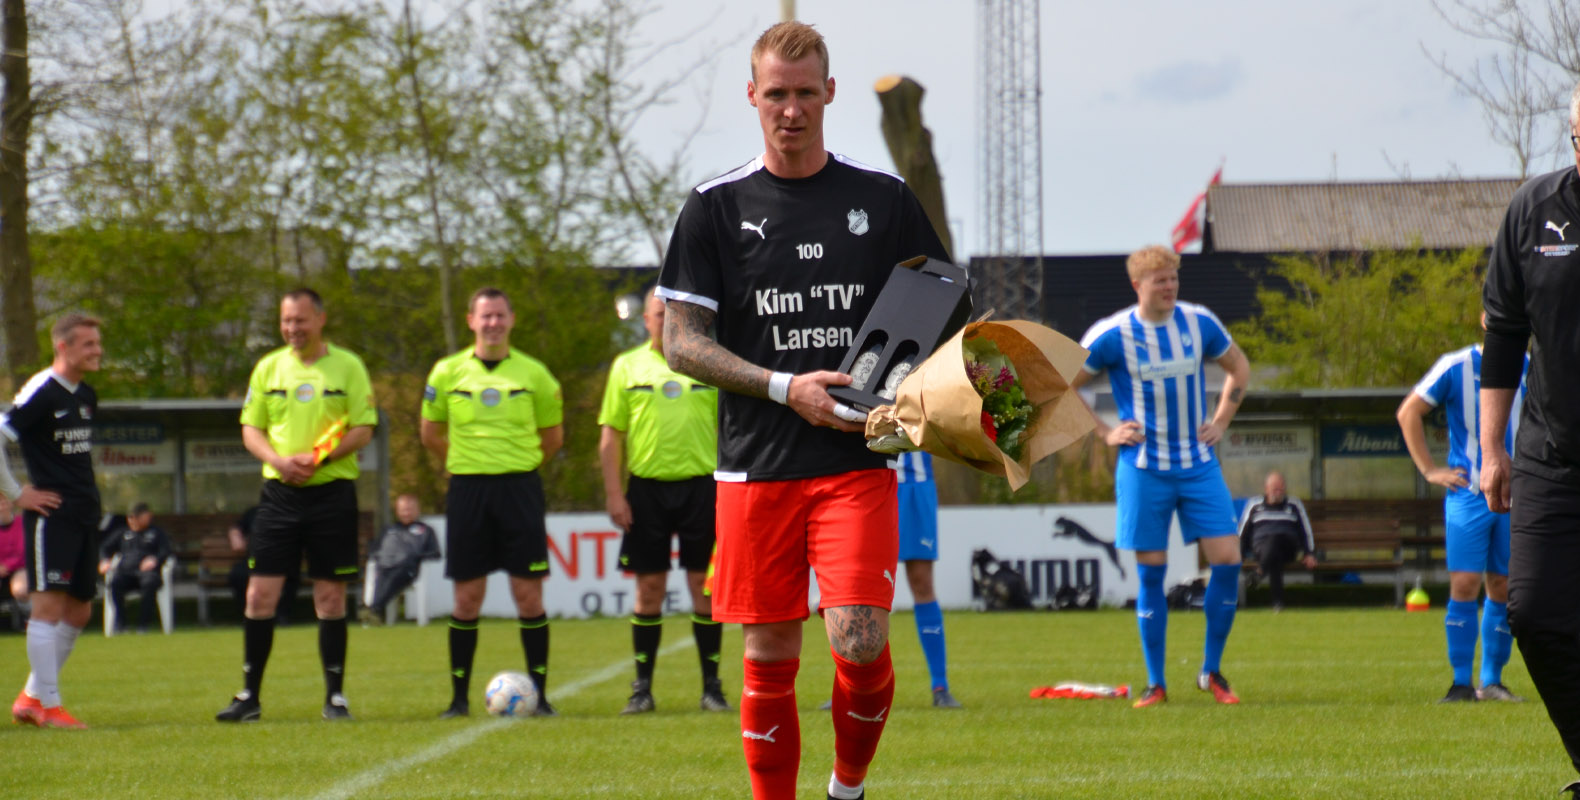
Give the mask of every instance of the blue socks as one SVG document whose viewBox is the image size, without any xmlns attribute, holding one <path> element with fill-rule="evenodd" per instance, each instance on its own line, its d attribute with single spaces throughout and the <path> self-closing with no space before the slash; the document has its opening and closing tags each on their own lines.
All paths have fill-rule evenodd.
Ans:
<svg viewBox="0 0 1580 800">
<path fill-rule="evenodd" d="M 1510 659 L 1512 648 L 1512 635 L 1509 627 L 1507 604 L 1497 602 L 1487 598 L 1484 602 L 1480 633 L 1482 640 L 1483 653 L 1480 675 L 1482 686 L 1502 683 L 1501 677 L 1503 668 Z"/>
<path fill-rule="evenodd" d="M 1238 580 L 1241 564 L 1216 564 L 1211 567 L 1211 574 L 1204 597 L 1204 612 L 1206 619 L 1206 629 L 1204 655 L 1201 673 L 1219 672 L 1221 658 L 1237 612 Z"/>
<path fill-rule="evenodd" d="M 1445 620 L 1448 659 L 1453 671 L 1453 684 L 1470 686 L 1478 633 L 1478 608 L 1476 602 L 1449 600 Z"/>
<path fill-rule="evenodd" d="M 1140 586 L 1136 607 L 1138 624 L 1148 675 L 1148 685 L 1165 688 L 1164 667 L 1168 610 L 1164 585 L 1164 580 L 1167 569 L 1166 565 L 1153 565 L 1137 564 Z"/>
<path fill-rule="evenodd" d="M 935 601 L 914 605 L 914 614 L 919 640 L 929 668 L 933 690 L 948 689 L 946 648 L 944 636 L 943 617 L 939 603 Z"/>
</svg>

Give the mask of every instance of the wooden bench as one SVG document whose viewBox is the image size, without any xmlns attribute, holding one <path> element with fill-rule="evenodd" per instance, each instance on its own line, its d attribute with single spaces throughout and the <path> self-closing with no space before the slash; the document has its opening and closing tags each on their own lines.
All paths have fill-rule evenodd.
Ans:
<svg viewBox="0 0 1580 800">
<path fill-rule="evenodd" d="M 239 518 L 240 514 L 170 514 L 156 517 L 155 524 L 161 527 L 170 535 L 173 551 L 180 567 L 175 578 L 177 597 L 196 597 L 199 624 L 211 625 L 210 601 L 214 595 L 230 597 L 228 576 L 233 564 L 246 556 L 232 552 L 227 535 L 228 528 Z M 359 512 L 358 536 L 359 546 L 359 565 L 365 562 L 367 549 L 375 534 L 374 514 L 369 509 Z M 311 581 L 303 580 L 299 595 L 311 595 Z M 356 596 L 352 591 L 347 597 Z"/>
<path fill-rule="evenodd" d="M 1392 573 L 1395 585 L 1395 605 L 1404 604 L 1404 549 L 1400 523 L 1396 518 L 1318 518 L 1312 513 L 1313 538 L 1317 559 L 1317 565 L 1309 570 L 1312 574 L 1363 572 Z M 1257 566 L 1254 559 L 1249 558 L 1243 563 L 1240 596 L 1244 600 L 1244 572 Z M 1303 564 L 1296 562 L 1286 566 L 1286 571 L 1307 570 Z"/>
</svg>

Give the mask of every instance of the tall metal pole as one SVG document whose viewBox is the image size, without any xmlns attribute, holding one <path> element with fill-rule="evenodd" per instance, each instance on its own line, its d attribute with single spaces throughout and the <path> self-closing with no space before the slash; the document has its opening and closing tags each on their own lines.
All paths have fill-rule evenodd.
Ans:
<svg viewBox="0 0 1580 800">
<path fill-rule="evenodd" d="M 1043 321 L 1041 89 L 1040 78 L 1040 0 L 978 0 L 978 52 L 979 120 L 977 185 L 979 222 L 977 255 L 980 264 L 977 273 L 983 310 L 994 308 L 998 317 Z"/>
</svg>

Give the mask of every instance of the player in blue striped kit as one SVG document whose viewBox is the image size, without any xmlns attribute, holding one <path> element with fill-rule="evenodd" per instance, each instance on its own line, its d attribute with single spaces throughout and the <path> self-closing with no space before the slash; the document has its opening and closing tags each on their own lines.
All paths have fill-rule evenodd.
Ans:
<svg viewBox="0 0 1580 800">
<path fill-rule="evenodd" d="M 1508 566 L 1510 554 L 1509 514 L 1490 511 L 1480 491 L 1479 403 L 1481 346 L 1476 345 L 1443 355 L 1401 404 L 1396 415 L 1413 461 L 1427 481 L 1446 488 L 1444 507 L 1447 565 L 1450 575 L 1450 598 L 1444 618 L 1448 657 L 1454 681 L 1440 702 L 1489 700 L 1520 701 L 1502 682 L 1502 671 L 1512 652 L 1512 637 L 1508 623 Z M 1428 449 L 1422 419 L 1438 406 L 1445 410 L 1449 436 L 1447 466 L 1438 466 Z M 1480 610 L 1479 633 L 1483 649 L 1479 691 L 1470 682 L 1478 637 L 1477 600 L 1484 579 L 1487 597 Z M 1524 374 L 1506 435 L 1506 446 L 1512 450 L 1524 388 Z"/>
<path fill-rule="evenodd" d="M 1168 610 L 1164 587 L 1170 522 L 1177 511 L 1185 543 L 1197 542 L 1212 570 L 1205 597 L 1206 643 L 1197 685 L 1223 704 L 1239 703 L 1219 667 L 1237 607 L 1240 550 L 1231 498 L 1213 450 L 1241 404 L 1249 375 L 1249 363 L 1219 320 L 1203 306 L 1178 302 L 1180 257 L 1166 247 L 1150 246 L 1129 255 L 1126 268 L 1139 302 L 1091 326 L 1080 343 L 1090 351 L 1084 370 L 1071 384 L 1077 388 L 1107 370 L 1121 424 L 1110 428 L 1098 418 L 1096 430 L 1110 446 L 1120 447 L 1115 479 L 1118 525 L 1116 546 L 1135 552 L 1140 582 L 1136 608 L 1149 685 L 1134 705 L 1140 709 L 1166 701 L 1164 662 Z M 1203 364 L 1214 360 L 1227 376 L 1216 409 L 1208 415 Z"/>
<path fill-rule="evenodd" d="M 930 672 L 933 706 L 941 708 L 959 708 L 960 704 L 951 694 L 948 680 L 943 616 L 934 591 L 934 564 L 938 559 L 938 501 L 931 456 L 923 452 L 900 453 L 893 465 L 897 475 L 898 526 L 900 539 L 898 559 L 904 563 L 906 576 L 914 601 L 914 616 L 919 639 Z"/>
</svg>

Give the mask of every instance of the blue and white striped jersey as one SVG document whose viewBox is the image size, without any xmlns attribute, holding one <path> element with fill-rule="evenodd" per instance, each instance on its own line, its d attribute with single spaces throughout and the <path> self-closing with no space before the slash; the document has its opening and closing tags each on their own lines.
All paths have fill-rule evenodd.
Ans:
<svg viewBox="0 0 1580 800">
<path fill-rule="evenodd" d="M 1095 375 L 1107 370 L 1121 421 L 1140 421 L 1146 438 L 1140 445 L 1123 445 L 1119 458 L 1130 459 L 1136 468 L 1161 471 L 1186 469 L 1214 461 L 1213 449 L 1198 442 L 1197 430 L 1207 419 L 1203 361 L 1221 358 L 1233 343 L 1224 325 L 1204 306 L 1178 301 L 1172 316 L 1160 325 L 1142 320 L 1135 305 L 1093 324 L 1080 343 L 1091 352 L 1084 369 Z"/>
<path fill-rule="evenodd" d="M 1481 455 L 1479 444 L 1479 395 L 1482 346 L 1474 345 L 1442 356 L 1412 391 L 1433 407 L 1442 407 L 1445 411 L 1449 435 L 1448 467 L 1464 469 L 1470 485 L 1468 491 L 1479 494 Z M 1525 390 L 1525 373 L 1522 372 L 1521 382 L 1514 401 L 1505 438 L 1505 446 L 1512 454 Z M 1530 360 L 1527 354 L 1524 370 L 1528 371 Z"/>
<path fill-rule="evenodd" d="M 932 458 L 930 454 L 920 451 L 912 451 L 898 454 L 896 460 L 889 463 L 891 467 L 896 470 L 898 483 L 924 483 L 933 481 L 933 473 Z"/>
</svg>

